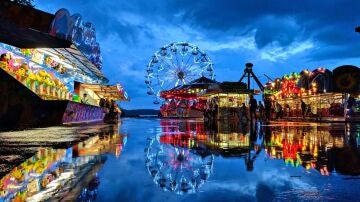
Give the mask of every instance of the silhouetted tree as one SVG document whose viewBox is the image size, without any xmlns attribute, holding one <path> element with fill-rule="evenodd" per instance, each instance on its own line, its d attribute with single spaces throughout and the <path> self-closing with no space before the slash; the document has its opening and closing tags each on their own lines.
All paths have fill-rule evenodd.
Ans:
<svg viewBox="0 0 360 202">
<path fill-rule="evenodd" d="M 34 7 L 33 2 L 33 0 L 9 0 L 12 2 L 18 3 L 18 4 L 30 7 Z"/>
</svg>

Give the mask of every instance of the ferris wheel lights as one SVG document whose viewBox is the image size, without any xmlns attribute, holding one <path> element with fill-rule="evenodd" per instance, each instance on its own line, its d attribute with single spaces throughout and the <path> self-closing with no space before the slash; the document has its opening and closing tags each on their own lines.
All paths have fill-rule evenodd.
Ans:
<svg viewBox="0 0 360 202">
<path fill-rule="evenodd" d="M 152 63 L 158 63 L 158 60 L 156 56 L 153 56 Z"/>
<path fill-rule="evenodd" d="M 154 90 L 150 87 L 148 87 L 147 94 L 149 95 L 153 95 L 154 94 Z"/>
<path fill-rule="evenodd" d="M 182 49 L 182 52 L 187 52 L 188 50 L 188 48 L 186 48 L 185 44 Z"/>
<path fill-rule="evenodd" d="M 163 66 L 159 66 L 158 69 L 158 71 L 160 71 L 164 70 L 164 67 Z"/>
<path fill-rule="evenodd" d="M 172 52 L 176 53 L 177 52 L 177 48 L 176 47 L 172 47 L 171 50 Z"/>
<path fill-rule="evenodd" d="M 182 86 L 195 79 L 202 76 L 212 79 L 214 78 L 214 70 L 213 65 L 207 55 L 196 46 L 190 43 L 180 42 L 174 42 L 176 43 L 171 43 L 162 47 L 157 51 L 152 56 L 146 70 L 145 82 L 151 90 L 147 93 L 160 100 L 157 94 L 165 90 L 168 90 L 177 86 Z"/>
</svg>

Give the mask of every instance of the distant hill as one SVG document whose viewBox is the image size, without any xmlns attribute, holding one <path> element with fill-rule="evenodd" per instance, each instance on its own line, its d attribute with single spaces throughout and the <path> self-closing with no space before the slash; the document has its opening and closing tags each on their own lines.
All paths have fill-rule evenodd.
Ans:
<svg viewBox="0 0 360 202">
<path fill-rule="evenodd" d="M 132 117 L 149 116 L 157 116 L 159 114 L 159 110 L 149 109 L 140 109 L 130 110 L 122 109 L 122 115 L 120 116 L 125 117 Z"/>
</svg>

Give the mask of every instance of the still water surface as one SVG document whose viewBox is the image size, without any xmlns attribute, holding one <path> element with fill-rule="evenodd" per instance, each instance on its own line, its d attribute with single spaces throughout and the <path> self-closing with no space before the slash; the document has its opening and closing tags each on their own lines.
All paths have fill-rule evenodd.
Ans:
<svg viewBox="0 0 360 202">
<path fill-rule="evenodd" d="M 233 123 L 226 124 L 204 125 L 201 120 L 139 119 L 123 119 L 121 125 L 101 127 L 97 130 L 92 130 L 90 137 L 72 146 L 57 145 L 56 148 L 49 146 L 37 148 L 37 153 L 3 176 L 0 182 L 0 201 L 24 200 L 31 201 L 47 200 L 78 201 L 237 201 L 241 200 L 252 201 L 354 201 L 359 200 L 360 180 L 360 125 L 292 123 L 268 123 L 239 126 Z"/>
</svg>

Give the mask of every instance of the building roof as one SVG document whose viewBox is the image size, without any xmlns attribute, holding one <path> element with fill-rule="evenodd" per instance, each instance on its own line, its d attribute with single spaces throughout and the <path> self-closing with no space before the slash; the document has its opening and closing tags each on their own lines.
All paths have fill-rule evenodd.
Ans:
<svg viewBox="0 0 360 202">
<path fill-rule="evenodd" d="M 122 101 L 123 100 L 129 101 L 130 99 L 127 95 L 127 94 L 121 86 L 120 84 L 114 85 L 108 85 L 90 84 L 80 84 L 81 87 L 92 90 L 95 93 L 101 97 Z"/>
<path fill-rule="evenodd" d="M 201 84 L 208 84 L 219 83 L 217 82 L 216 81 L 203 76 L 190 82 L 188 85 Z"/>
<path fill-rule="evenodd" d="M 161 97 L 166 98 L 180 97 L 183 98 L 190 98 L 197 97 L 197 95 L 198 91 L 195 91 L 195 89 L 199 90 L 200 89 L 206 89 L 210 88 L 210 86 L 218 85 L 219 83 L 214 80 L 210 79 L 207 78 L 202 76 L 202 77 L 199 78 L 192 81 L 185 85 L 180 85 L 175 87 L 171 89 L 166 91 L 162 91 L 160 94 Z"/>
</svg>

